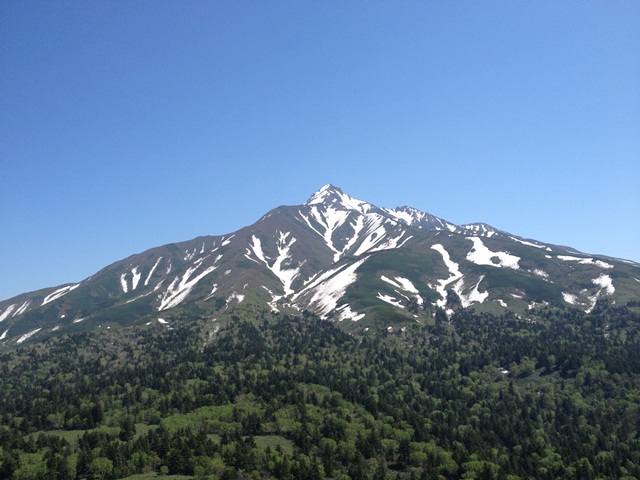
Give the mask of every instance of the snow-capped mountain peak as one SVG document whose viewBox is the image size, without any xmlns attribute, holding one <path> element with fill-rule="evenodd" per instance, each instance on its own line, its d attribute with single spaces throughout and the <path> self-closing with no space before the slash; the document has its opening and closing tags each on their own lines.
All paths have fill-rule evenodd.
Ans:
<svg viewBox="0 0 640 480">
<path fill-rule="evenodd" d="M 251 225 L 227 235 L 199 237 L 189 241 L 157 247 L 112 264 L 81 282 L 43 289 L 0 302 L 0 344 L 34 341 L 56 332 L 73 331 L 81 321 L 81 329 L 154 320 L 161 311 L 164 321 L 195 304 L 212 315 L 232 310 L 242 303 L 284 311 L 313 311 L 323 317 L 352 322 L 382 320 L 428 321 L 438 307 L 452 311 L 457 306 L 491 310 L 506 308 L 523 313 L 538 305 L 568 305 L 590 311 L 600 299 L 623 302 L 640 297 L 640 269 L 636 263 L 586 255 L 572 249 L 518 237 L 483 223 L 457 225 L 411 207 L 382 208 L 350 196 L 329 183 L 317 191 L 302 205 L 276 207 Z"/>
<path fill-rule="evenodd" d="M 354 210 L 364 214 L 373 208 L 373 206 L 364 201 L 356 199 L 348 195 L 343 193 L 341 189 L 330 184 L 325 185 L 310 197 L 305 204 L 309 206 L 314 205 L 322 205 L 328 208 L 340 210 Z"/>
</svg>

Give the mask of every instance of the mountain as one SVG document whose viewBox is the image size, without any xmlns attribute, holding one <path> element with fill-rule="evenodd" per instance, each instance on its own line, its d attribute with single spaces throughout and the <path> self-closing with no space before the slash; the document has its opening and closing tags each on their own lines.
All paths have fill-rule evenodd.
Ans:
<svg viewBox="0 0 640 480">
<path fill-rule="evenodd" d="M 590 311 L 601 298 L 619 304 L 640 300 L 640 265 L 630 261 L 586 254 L 570 248 L 522 238 L 481 223 L 458 225 L 410 207 L 382 208 L 352 197 L 331 185 L 324 186 L 301 205 L 276 207 L 251 225 L 225 236 L 204 236 L 187 241 L 154 248 L 109 265 L 83 281 L 31 292 L 0 302 L 0 342 L 13 345 L 71 330 L 86 330 L 138 323 L 161 322 L 169 326 L 172 319 L 189 313 L 213 317 L 227 313 L 266 309 L 285 313 L 311 311 L 326 319 L 340 321 L 347 329 L 363 329 L 376 322 L 427 322 L 439 308 L 453 315 L 456 309 L 473 307 L 477 311 L 497 312 L 508 309 L 522 316 L 536 306 L 569 307 Z"/>
</svg>

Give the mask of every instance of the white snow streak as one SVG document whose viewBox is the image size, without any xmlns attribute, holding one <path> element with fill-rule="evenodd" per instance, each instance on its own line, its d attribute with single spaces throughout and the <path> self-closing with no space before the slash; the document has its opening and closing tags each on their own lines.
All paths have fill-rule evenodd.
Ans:
<svg viewBox="0 0 640 480">
<path fill-rule="evenodd" d="M 596 260 L 592 258 L 586 258 L 570 256 L 562 255 L 558 255 L 558 259 L 565 261 L 575 261 L 581 264 L 593 264 L 601 268 L 605 269 L 609 269 L 614 268 L 614 266 L 606 262 L 600 260 Z"/>
<path fill-rule="evenodd" d="M 446 288 L 449 284 L 462 278 L 462 274 L 459 269 L 459 265 L 451 260 L 448 251 L 440 244 L 434 244 L 431 248 L 439 252 L 442 256 L 445 264 L 449 270 L 450 274 L 450 277 L 446 279 L 438 280 L 438 284 L 434 289 L 441 295 L 442 299 L 437 301 L 436 305 L 440 307 L 445 307 L 447 300 L 447 293 Z"/>
<path fill-rule="evenodd" d="M 467 255 L 466 259 L 480 265 L 487 265 L 497 267 L 505 267 L 515 269 L 520 269 L 518 264 L 520 257 L 504 252 L 494 252 L 488 249 L 480 238 L 476 237 L 468 237 L 468 239 L 474 243 L 472 250 Z M 497 263 L 493 261 L 497 259 Z"/>
<path fill-rule="evenodd" d="M 383 275 L 382 274 L 381 279 L 395 288 L 408 292 L 414 295 L 414 298 L 416 298 L 419 305 L 423 305 L 424 301 L 420 295 L 418 290 L 412 282 L 408 279 L 398 276 L 393 279 L 391 279 Z"/>
<path fill-rule="evenodd" d="M 213 296 L 218 289 L 218 284 L 213 284 L 212 289 L 209 295 L 204 299 L 205 301 L 208 300 L 213 297 Z"/>
<path fill-rule="evenodd" d="M 384 219 L 379 215 L 373 214 L 367 216 L 364 221 L 363 231 L 366 236 L 356 251 L 354 255 L 358 256 L 369 251 L 384 239 L 386 232 L 383 223 Z"/>
<path fill-rule="evenodd" d="M 135 297 L 131 299 L 126 301 L 125 304 L 131 303 L 136 301 L 147 296 L 151 295 L 157 288 L 153 290 Z"/>
<path fill-rule="evenodd" d="M 536 270 L 533 270 L 534 275 L 538 276 L 545 279 L 548 279 L 549 276 L 548 273 L 543 270 L 539 269 L 534 269 Z"/>
<path fill-rule="evenodd" d="M 336 312 L 338 316 L 338 321 L 349 320 L 353 321 L 357 321 L 365 317 L 365 314 L 361 313 L 353 312 L 348 304 L 344 304 L 337 308 Z"/>
<path fill-rule="evenodd" d="M 225 241 L 223 236 L 222 246 L 226 246 L 226 245 L 230 244 L 231 239 L 235 236 L 235 235 L 236 234 L 232 235 L 227 239 Z"/>
<path fill-rule="evenodd" d="M 155 270 L 159 264 L 163 257 L 161 255 L 157 260 L 154 265 L 151 269 L 146 279 L 145 280 L 144 285 L 147 286 Z"/>
<path fill-rule="evenodd" d="M 174 307 L 181 303 L 186 297 L 195 285 L 204 277 L 215 270 L 218 267 L 214 265 L 207 268 L 202 272 L 192 278 L 191 277 L 194 272 L 201 266 L 202 260 L 186 271 L 182 278 L 176 276 L 163 295 L 158 309 L 159 311 Z"/>
<path fill-rule="evenodd" d="M 334 258 L 334 262 L 340 258 L 340 251 L 334 246 L 332 238 L 334 231 L 341 226 L 349 215 L 350 211 L 332 209 L 332 208 L 327 209 L 325 215 L 320 214 L 319 209 L 315 208 L 311 208 L 311 214 L 314 219 L 324 227 L 324 231 L 322 235 L 328 247 L 335 252 Z"/>
<path fill-rule="evenodd" d="M 299 268 L 290 269 L 284 268 L 284 265 L 291 259 L 289 254 L 291 246 L 295 243 L 296 239 L 292 236 L 290 241 L 287 240 L 290 234 L 286 233 L 278 232 L 278 256 L 273 264 L 270 268 L 273 273 L 281 280 L 286 295 L 290 295 L 294 293 L 291 285 L 299 273 Z"/>
<path fill-rule="evenodd" d="M 122 289 L 124 293 L 127 293 L 128 291 L 128 286 L 126 278 L 127 271 L 120 276 L 120 284 Z"/>
<path fill-rule="evenodd" d="M 310 290 L 314 290 L 315 292 L 309 303 L 317 308 L 321 316 L 326 317 L 332 310 L 336 309 L 338 300 L 345 294 L 347 287 L 357 280 L 356 270 L 365 262 L 367 258 L 363 259 L 338 269 L 331 270 L 322 275 L 317 281 L 299 293 Z"/>
<path fill-rule="evenodd" d="M 376 247 L 371 250 L 372 252 L 392 249 L 401 248 L 406 242 L 412 238 L 412 236 L 409 236 L 403 240 L 405 241 L 400 242 L 404 236 L 407 231 L 402 231 L 398 237 L 393 238 L 389 239 L 384 243 Z"/>
<path fill-rule="evenodd" d="M 131 278 L 132 276 L 131 283 L 132 286 L 131 291 L 136 289 L 138 285 L 142 275 L 138 270 L 138 266 L 131 268 Z M 129 272 L 124 272 L 120 277 L 120 284 L 122 289 L 124 293 L 128 293 L 129 289 L 128 285 L 127 276 Z"/>
<path fill-rule="evenodd" d="M 604 288 L 606 294 L 613 295 L 615 291 L 612 281 L 611 277 L 605 274 L 601 274 L 598 278 L 591 280 L 594 284 L 601 287 L 601 292 Z"/>
<path fill-rule="evenodd" d="M 240 294 L 234 291 L 228 298 L 227 300 L 227 304 L 229 304 L 232 300 L 236 299 L 238 303 L 240 303 L 244 300 L 245 296 L 246 295 Z"/>
<path fill-rule="evenodd" d="M 132 290 L 136 289 L 140 280 L 142 274 L 138 271 L 138 267 L 134 267 L 132 270 Z"/>
<path fill-rule="evenodd" d="M 43 301 L 42 306 L 63 296 L 77 288 L 81 284 L 76 284 L 74 285 L 66 286 L 59 289 L 55 291 L 46 297 Z"/>
<path fill-rule="evenodd" d="M 291 247 L 297 240 L 293 237 L 289 240 L 290 233 L 277 232 L 278 237 L 277 242 L 278 255 L 274 261 L 269 265 L 269 259 L 263 252 L 260 239 L 254 235 L 252 238 L 252 244 L 245 255 L 249 259 L 253 260 L 250 256 L 251 252 L 279 279 L 283 286 L 285 296 L 293 294 L 292 284 L 299 274 L 300 268 L 285 268 L 285 265 L 291 260 L 290 251 Z"/>
<path fill-rule="evenodd" d="M 519 239 L 512 236 L 509 236 L 510 239 L 514 241 L 518 242 L 524 245 L 547 250 L 547 251 L 551 251 L 553 250 L 549 247 L 544 245 L 537 244 Z"/>
<path fill-rule="evenodd" d="M 1 315 L 0 313 L 0 322 L 4 321 L 13 311 L 14 310 L 16 305 L 15 304 L 11 304 Z"/>
<path fill-rule="evenodd" d="M 574 305 L 578 303 L 578 298 L 576 295 L 566 292 L 562 292 L 562 295 L 565 302 Z"/>
<path fill-rule="evenodd" d="M 395 297 L 378 292 L 376 298 L 377 298 L 396 307 L 404 309 L 405 308 Z"/>
<path fill-rule="evenodd" d="M 463 308 L 466 308 L 475 302 L 482 303 L 487 299 L 489 295 L 488 291 L 481 293 L 478 289 L 479 285 L 484 278 L 484 276 L 481 276 L 476 284 L 471 291 L 466 294 L 463 293 L 465 285 L 463 277 L 457 281 L 453 287 L 453 290 L 457 293 L 460 298 Z"/>
<path fill-rule="evenodd" d="M 2 334 L 1 336 L 0 334 L 0 340 L 4 340 L 6 337 L 9 330 L 8 328 L 7 330 L 5 330 Z"/>
<path fill-rule="evenodd" d="M 31 299 L 28 300 L 23 303 L 23 305 L 11 316 L 14 317 L 20 315 L 25 312 L 27 308 L 30 304 L 31 303 Z"/>
<path fill-rule="evenodd" d="M 21 336 L 17 341 L 18 344 L 22 343 L 41 330 L 41 328 L 38 328 L 34 330 Z"/>
</svg>

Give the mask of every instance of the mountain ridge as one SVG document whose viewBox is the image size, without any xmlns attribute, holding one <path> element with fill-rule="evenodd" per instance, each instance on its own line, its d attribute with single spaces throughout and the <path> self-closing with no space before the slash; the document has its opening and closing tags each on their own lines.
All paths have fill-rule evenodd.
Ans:
<svg viewBox="0 0 640 480">
<path fill-rule="evenodd" d="M 0 303 L 0 342 L 18 344 L 41 335 L 78 328 L 105 328 L 161 318 L 179 307 L 194 304 L 211 311 L 230 311 L 242 304 L 286 312 L 310 310 L 327 319 L 362 325 L 378 321 L 428 321 L 440 308 L 453 315 L 455 309 L 472 307 L 482 310 L 510 309 L 522 314 L 539 304 L 590 310 L 600 298 L 620 303 L 640 298 L 640 266 L 631 261 L 586 254 L 571 248 L 525 239 L 483 223 L 458 225 L 408 206 L 392 209 L 379 207 L 344 193 L 341 189 L 327 183 L 300 205 L 275 207 L 252 224 L 226 235 L 197 237 L 191 240 L 155 247 L 108 265 L 83 281 L 27 292 Z"/>
</svg>

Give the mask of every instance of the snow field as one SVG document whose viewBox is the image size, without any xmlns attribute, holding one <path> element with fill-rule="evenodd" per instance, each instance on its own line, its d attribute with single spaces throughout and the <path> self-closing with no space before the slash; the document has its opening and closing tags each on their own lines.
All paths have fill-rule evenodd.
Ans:
<svg viewBox="0 0 640 480">
<path fill-rule="evenodd" d="M 468 237 L 467 239 L 473 242 L 474 245 L 471 250 L 467 255 L 466 259 L 480 265 L 487 265 L 497 267 L 511 268 L 516 270 L 519 269 L 519 263 L 520 257 L 504 252 L 493 252 L 486 247 L 480 238 L 476 237 Z M 498 259 L 496 264 L 493 259 Z"/>
<path fill-rule="evenodd" d="M 343 296 L 346 291 L 347 287 L 357 280 L 356 270 L 368 259 L 364 258 L 349 265 L 340 267 L 329 271 L 314 283 L 300 292 L 313 291 L 314 293 L 309 303 L 315 306 L 320 315 L 326 318 L 330 312 L 336 309 L 338 300 Z"/>
</svg>

